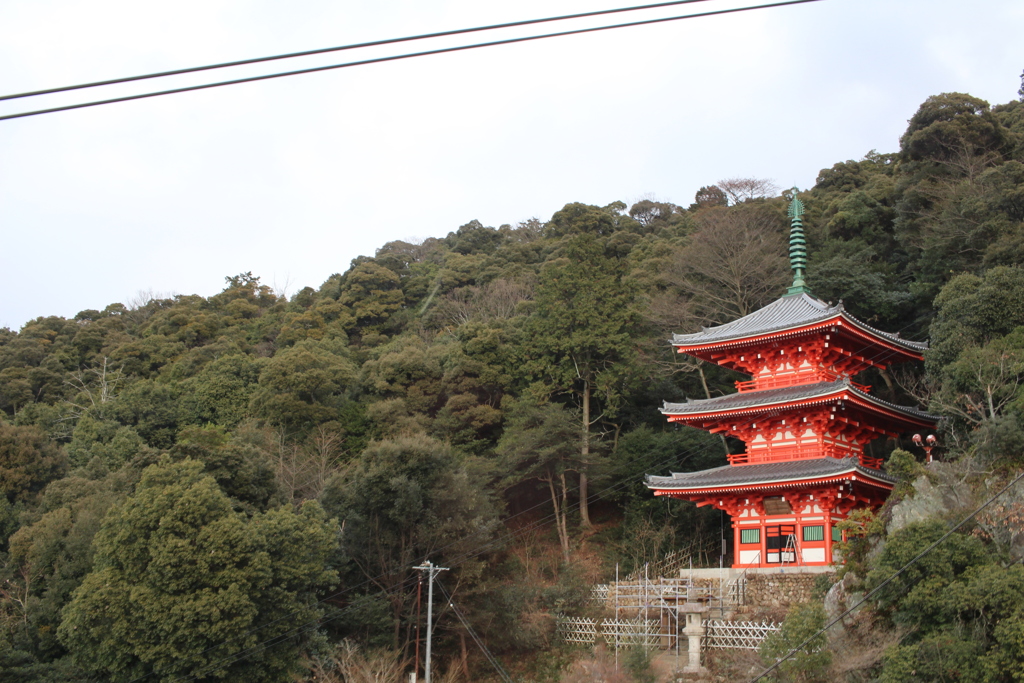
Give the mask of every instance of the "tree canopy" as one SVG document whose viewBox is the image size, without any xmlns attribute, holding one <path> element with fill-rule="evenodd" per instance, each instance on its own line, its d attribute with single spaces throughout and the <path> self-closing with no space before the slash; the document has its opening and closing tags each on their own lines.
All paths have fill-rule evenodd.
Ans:
<svg viewBox="0 0 1024 683">
<path fill-rule="evenodd" d="M 805 203 L 809 289 L 872 326 L 931 344 L 924 365 L 892 371 L 870 370 L 855 378 L 882 399 L 942 414 L 943 459 L 955 461 L 970 485 L 1017 470 L 1024 461 L 1024 100 L 994 105 L 964 93 L 941 93 L 923 102 L 890 152 L 871 151 L 820 170 L 813 187 L 802 191 L 761 178 L 708 179 L 689 203 L 646 196 L 631 204 L 568 202 L 548 219 L 493 226 L 470 219 L 444 237 L 390 242 L 285 298 L 249 272 L 226 276 L 221 293 L 146 297 L 84 310 L 71 318 L 41 315 L 18 330 L 0 329 L 0 679 L 20 681 L 159 679 L 305 681 L 361 648 L 401 669 L 423 634 L 414 566 L 428 559 L 450 567 L 451 602 L 504 660 L 540 681 L 559 667 L 552 614 L 584 603 L 592 585 L 657 559 L 669 549 L 719 543 L 720 517 L 705 510 L 649 497 L 642 475 L 719 466 L 730 444 L 716 436 L 666 424 L 658 409 L 665 402 L 733 393 L 739 374 L 671 353 L 665 337 L 744 316 L 782 295 L 791 279 L 786 247 L 786 206 L 795 194 Z M 872 606 L 888 627 L 913 631 L 872 670 L 877 680 L 939 680 L 952 671 L 966 680 L 1015 680 L 1020 677 L 1021 616 L 1015 607 L 994 605 L 992 595 L 1020 602 L 1016 527 L 982 519 L 976 535 L 964 536 Z M 910 536 L 863 532 L 886 547 L 851 551 L 850 563 L 868 584 L 920 548 Z M 477 676 L 472 632 L 445 608 L 435 632 L 437 651 Z M 916 447 L 903 436 L 871 444 L 900 476 L 920 475 Z M 772 657 L 821 622 L 818 611 L 801 611 L 766 652 Z M 809 650 L 788 674 L 802 677 L 829 657 Z M 940 528 L 924 524 L 913 538 L 934 538 Z M 904 481 L 898 495 L 913 496 L 913 481 Z"/>
</svg>

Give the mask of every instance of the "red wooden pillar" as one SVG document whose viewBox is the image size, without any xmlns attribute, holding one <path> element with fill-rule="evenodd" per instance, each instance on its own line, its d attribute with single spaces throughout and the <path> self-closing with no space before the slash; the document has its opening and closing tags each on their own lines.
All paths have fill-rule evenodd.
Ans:
<svg viewBox="0 0 1024 683">
<path fill-rule="evenodd" d="M 826 513 L 825 518 L 824 530 L 825 536 L 825 560 L 827 564 L 831 564 L 833 560 L 832 549 L 832 531 L 833 521 L 831 518 L 831 514 Z"/>
<path fill-rule="evenodd" d="M 762 516 L 759 521 L 760 550 L 759 561 L 759 567 L 767 567 L 767 526 L 764 517 Z"/>
</svg>

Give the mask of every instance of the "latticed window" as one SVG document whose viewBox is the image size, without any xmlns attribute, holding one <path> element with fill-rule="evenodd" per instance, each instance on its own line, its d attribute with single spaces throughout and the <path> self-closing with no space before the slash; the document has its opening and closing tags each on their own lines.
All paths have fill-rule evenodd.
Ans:
<svg viewBox="0 0 1024 683">
<path fill-rule="evenodd" d="M 824 527 L 820 525 L 816 525 L 814 526 L 807 526 L 803 527 L 803 541 L 824 541 Z"/>
<path fill-rule="evenodd" d="M 740 534 L 740 540 L 741 544 L 760 544 L 760 529 L 741 529 Z"/>
<path fill-rule="evenodd" d="M 842 531 L 834 525 L 831 530 L 832 536 L 832 542 L 842 542 Z"/>
</svg>

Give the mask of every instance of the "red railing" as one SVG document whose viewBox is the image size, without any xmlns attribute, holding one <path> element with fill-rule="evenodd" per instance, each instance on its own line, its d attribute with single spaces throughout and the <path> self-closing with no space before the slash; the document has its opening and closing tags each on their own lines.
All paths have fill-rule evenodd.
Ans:
<svg viewBox="0 0 1024 683">
<path fill-rule="evenodd" d="M 797 379 L 796 377 L 789 377 L 782 379 L 778 379 L 770 377 L 757 380 L 739 381 L 734 383 L 738 392 L 743 392 L 793 386 L 812 382 L 805 382 L 789 381 Z M 851 382 L 850 385 L 865 393 L 870 393 L 871 387 L 867 385 Z M 838 378 L 816 377 L 814 381 L 834 381 Z M 803 379 L 809 379 L 805 377 Z"/>
<path fill-rule="evenodd" d="M 880 458 L 876 458 L 861 454 L 860 457 L 860 464 L 864 467 L 877 470 L 881 470 L 883 465 L 883 460 Z"/>
<path fill-rule="evenodd" d="M 727 455 L 728 461 L 731 465 L 741 465 L 811 459 L 823 457 L 832 457 L 836 458 L 851 457 L 852 453 L 837 452 L 833 449 L 823 449 L 816 446 L 812 448 L 798 449 L 788 449 L 784 451 L 754 453 L 755 457 L 752 461 L 750 452 Z M 883 463 L 882 459 L 868 456 L 862 453 L 859 457 L 859 464 L 864 467 L 877 470 L 882 469 Z"/>
</svg>

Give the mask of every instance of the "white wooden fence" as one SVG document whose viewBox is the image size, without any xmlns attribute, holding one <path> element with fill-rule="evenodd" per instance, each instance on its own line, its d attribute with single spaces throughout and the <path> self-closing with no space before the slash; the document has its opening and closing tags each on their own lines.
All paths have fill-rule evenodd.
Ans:
<svg viewBox="0 0 1024 683">
<path fill-rule="evenodd" d="M 646 620 L 641 618 L 629 619 L 594 619 L 583 617 L 571 617 L 559 616 L 557 620 L 557 631 L 565 642 L 583 644 L 595 644 L 599 636 L 611 647 L 633 647 L 637 646 L 654 647 L 658 645 L 662 636 L 660 622 L 656 620 Z"/>
<path fill-rule="evenodd" d="M 702 650 L 715 649 L 758 649 L 761 643 L 768 635 L 779 630 L 780 625 L 773 622 L 760 622 L 709 620 L 704 620 L 705 635 L 702 639 Z"/>
<path fill-rule="evenodd" d="M 631 619 L 596 619 L 584 617 L 568 617 L 560 614 L 557 619 L 557 633 L 565 642 L 591 645 L 596 643 L 600 636 L 611 647 L 630 647 L 641 646 L 652 648 L 660 645 L 664 636 L 671 635 L 674 643 L 676 634 L 663 633 L 661 620 Z M 756 650 L 767 636 L 779 630 L 780 625 L 772 622 L 727 621 L 707 619 L 702 621 L 704 635 L 701 639 L 701 649 L 747 649 Z M 668 622 L 675 629 L 675 620 Z"/>
</svg>

